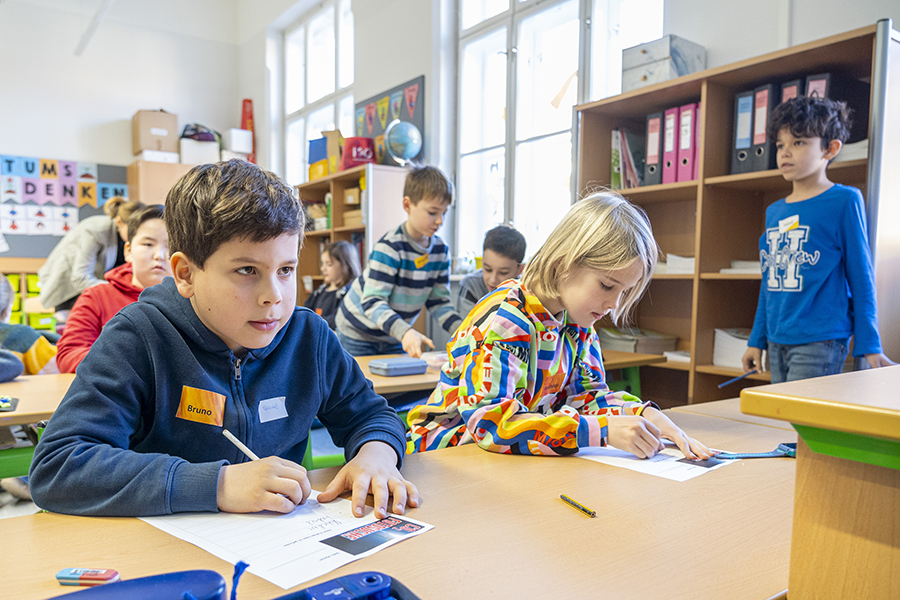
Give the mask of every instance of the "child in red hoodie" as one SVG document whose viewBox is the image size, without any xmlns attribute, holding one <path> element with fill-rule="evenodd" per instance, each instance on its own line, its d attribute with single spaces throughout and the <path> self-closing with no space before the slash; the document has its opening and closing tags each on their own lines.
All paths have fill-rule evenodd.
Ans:
<svg viewBox="0 0 900 600">
<path fill-rule="evenodd" d="M 159 283 L 167 276 L 171 276 L 171 269 L 168 258 L 168 239 L 163 218 L 163 205 L 150 205 L 135 211 L 128 220 L 128 240 L 125 246 L 126 263 L 105 273 L 106 282 L 86 289 L 80 296 L 72 309 L 58 344 L 57 364 L 60 372 L 74 372 L 100 334 L 103 327 L 121 308 L 136 301 L 143 289 Z"/>
</svg>

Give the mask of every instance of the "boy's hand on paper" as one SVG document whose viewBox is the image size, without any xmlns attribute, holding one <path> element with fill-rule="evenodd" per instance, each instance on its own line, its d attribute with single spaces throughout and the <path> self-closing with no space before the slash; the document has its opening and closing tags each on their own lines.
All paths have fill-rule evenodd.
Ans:
<svg viewBox="0 0 900 600">
<path fill-rule="evenodd" d="M 403 350 L 410 356 L 414 358 L 420 358 L 422 354 L 422 343 L 427 344 L 433 351 L 435 346 L 432 340 L 413 329 L 409 329 L 402 337 L 401 342 Z"/>
<path fill-rule="evenodd" d="M 655 425 L 660 432 L 662 437 L 675 443 L 687 459 L 695 460 L 705 460 L 715 455 L 716 451 L 710 449 L 703 444 L 687 435 L 684 431 L 674 424 L 670 418 L 659 410 L 649 406 L 642 411 L 642 416 Z"/>
<path fill-rule="evenodd" d="M 296 506 L 305 502 L 312 490 L 304 467 L 289 460 L 274 456 L 255 461 L 223 466 L 219 472 L 217 490 L 217 504 L 220 511 L 239 513 L 248 513 L 268 510 L 284 513 L 292 512 Z"/>
<path fill-rule="evenodd" d="M 393 447 L 383 442 L 373 441 L 366 443 L 360 448 L 355 457 L 344 466 L 325 490 L 318 495 L 318 502 L 329 502 L 348 490 L 352 490 L 352 508 L 355 517 L 364 516 L 364 506 L 368 493 L 374 495 L 374 515 L 379 519 L 387 517 L 389 497 L 393 496 L 392 513 L 403 514 L 407 506 L 418 507 L 420 502 L 418 491 L 415 485 L 404 479 L 396 467 L 397 455 Z"/>
<path fill-rule="evenodd" d="M 649 458 L 655 455 L 664 448 L 659 428 L 647 419 L 641 416 L 617 415 L 611 415 L 607 417 L 608 435 L 608 444 L 625 451 L 633 453 L 639 458 Z"/>
<path fill-rule="evenodd" d="M 764 369 L 762 362 L 762 349 L 753 347 L 748 347 L 742 358 L 742 363 L 744 372 L 748 372 L 754 370 L 754 369 L 761 373 Z"/>
<path fill-rule="evenodd" d="M 897 364 L 890 359 L 883 353 L 879 353 L 875 354 L 866 354 L 865 358 L 870 368 L 877 368 L 887 366 L 891 366 Z"/>
</svg>

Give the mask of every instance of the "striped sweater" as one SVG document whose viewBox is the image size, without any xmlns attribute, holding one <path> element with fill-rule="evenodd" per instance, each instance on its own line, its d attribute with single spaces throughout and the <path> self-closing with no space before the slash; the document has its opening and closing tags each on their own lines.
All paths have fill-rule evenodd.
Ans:
<svg viewBox="0 0 900 600">
<path fill-rule="evenodd" d="M 516 281 L 507 281 L 476 304 L 447 346 L 449 360 L 443 367 L 440 382 L 426 405 L 415 407 L 408 415 L 415 452 L 474 442 L 486 450 L 501 453 L 543 455 L 568 455 L 576 453 L 582 447 L 607 445 L 607 415 L 639 415 L 645 407 L 636 397 L 620 392 L 611 392 L 606 384 L 598 337 L 594 331 L 555 318 L 549 314 L 537 298 Z"/>
<path fill-rule="evenodd" d="M 373 248 L 363 274 L 352 283 L 335 318 L 338 332 L 350 338 L 368 342 L 397 342 L 410 329 L 424 307 L 431 312 L 440 326 L 452 334 L 461 320 L 451 302 L 449 288 L 450 257 L 448 248 L 438 236 L 433 236 L 429 247 L 425 248 L 414 242 L 403 224 L 383 236 Z"/>
</svg>

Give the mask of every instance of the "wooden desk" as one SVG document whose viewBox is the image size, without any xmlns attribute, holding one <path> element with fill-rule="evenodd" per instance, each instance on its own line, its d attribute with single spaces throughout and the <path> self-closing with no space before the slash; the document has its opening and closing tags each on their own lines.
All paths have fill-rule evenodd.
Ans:
<svg viewBox="0 0 900 600">
<path fill-rule="evenodd" d="M 19 398 L 19 402 L 15 411 L 9 412 L 0 412 L 0 426 L 17 425 L 33 423 L 50 418 L 63 398 L 74 378 L 75 374 L 59 374 L 55 375 L 35 375 L 21 376 L 12 381 L 0 384 L 0 394 Z"/>
<path fill-rule="evenodd" d="M 357 362 L 366 378 L 372 382 L 375 392 L 382 395 L 386 394 L 422 390 L 433 390 L 440 379 L 440 368 L 430 366 L 424 374 L 390 377 L 386 377 L 372 374 L 369 369 L 369 362 L 375 359 L 394 358 L 407 355 L 401 354 L 399 355 L 381 355 L 356 357 Z"/>
<path fill-rule="evenodd" d="M 435 529 L 342 568 L 308 584 L 369 569 L 395 576 L 422 597 L 434 600 L 466 598 L 599 597 L 639 600 L 715 598 L 763 600 L 787 587 L 791 508 L 795 461 L 788 459 L 747 460 L 681 483 L 579 459 L 497 455 L 471 445 L 408 456 L 403 474 L 417 484 L 424 498 L 422 507 L 408 513 L 413 517 L 435 525 Z M 233 566 L 136 519 L 94 518 L 41 514 L 0 520 L 0 539 L 16 540 L 15 569 L 5 569 L 3 594 L 15 598 L 45 598 L 62 592 L 53 575 L 65 566 L 84 565 L 119 569 L 124 579 L 184 569 L 214 569 L 230 581 Z M 787 441 L 782 430 L 687 413 L 678 415 L 680 425 L 707 443 L 745 452 Z M 239 587 L 239 597 L 266 599 L 286 592 L 251 574 L 244 574 Z M 587 518 L 558 500 L 562 492 L 598 511 L 598 519 Z M 314 489 L 323 489 L 335 471 L 331 469 L 311 473 Z"/>
<path fill-rule="evenodd" d="M 797 472 L 789 588 L 791 600 L 844 598 L 865 599 L 900 598 L 900 578 L 896 575 L 900 560 L 900 382 L 900 365 L 787 383 L 744 389 L 741 394 L 741 409 L 748 414 L 787 421 L 793 424 L 803 440 L 798 444 Z"/>
<path fill-rule="evenodd" d="M 730 399 L 679 406 L 671 408 L 674 414 L 683 413 L 689 413 L 734 420 L 742 422 L 766 426 L 794 432 L 793 426 L 783 421 L 746 414 L 740 411 L 740 398 Z"/>
</svg>

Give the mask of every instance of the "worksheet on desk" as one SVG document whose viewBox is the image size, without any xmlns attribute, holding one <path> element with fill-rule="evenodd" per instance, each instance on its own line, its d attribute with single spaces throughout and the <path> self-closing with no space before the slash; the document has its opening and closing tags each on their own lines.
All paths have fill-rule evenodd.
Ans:
<svg viewBox="0 0 900 600">
<path fill-rule="evenodd" d="M 233 564 L 241 560 L 249 564 L 248 571 L 285 589 L 299 585 L 393 544 L 430 530 L 433 526 L 406 517 L 390 515 L 384 519 L 376 519 L 371 507 L 366 507 L 368 514 L 362 518 L 353 518 L 351 511 L 351 501 L 340 498 L 328 503 L 318 503 L 318 493 L 314 490 L 306 502 L 289 514 L 263 513 L 245 514 L 223 513 L 190 513 L 141 519 L 161 530 L 201 548 Z"/>
<path fill-rule="evenodd" d="M 633 454 L 613 447 L 598 447 L 582 448 L 574 456 L 601 463 L 624 468 L 681 482 L 691 479 L 722 467 L 729 463 L 738 462 L 733 460 L 689 461 L 683 461 L 684 455 L 678 448 L 667 444 L 666 448 L 654 456 L 648 459 L 640 459 Z"/>
</svg>

